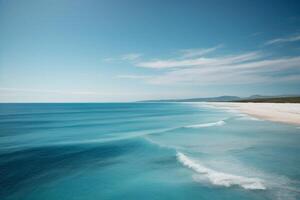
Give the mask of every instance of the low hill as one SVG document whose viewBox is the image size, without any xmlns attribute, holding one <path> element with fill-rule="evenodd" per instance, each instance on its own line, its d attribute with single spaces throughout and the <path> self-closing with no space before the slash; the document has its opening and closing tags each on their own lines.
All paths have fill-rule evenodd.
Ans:
<svg viewBox="0 0 300 200">
<path fill-rule="evenodd" d="M 280 103 L 300 103 L 300 96 L 295 95 L 291 96 L 279 95 L 281 96 L 270 96 L 256 95 L 252 95 L 252 96 L 241 98 L 243 97 L 233 96 L 223 96 L 215 97 L 199 98 L 179 99 L 174 99 L 156 100 L 152 100 L 140 101 L 143 102 L 261 102 Z"/>
<path fill-rule="evenodd" d="M 234 102 L 249 102 L 266 103 L 300 103 L 300 96 L 296 97 L 279 97 L 263 98 L 259 98 L 245 99 L 237 100 Z"/>
<path fill-rule="evenodd" d="M 215 97 L 199 98 L 181 99 L 175 99 L 157 100 L 151 100 L 141 101 L 144 102 L 221 102 L 236 101 L 241 100 L 241 98 L 236 96 L 218 96 L 220 97 Z"/>
</svg>

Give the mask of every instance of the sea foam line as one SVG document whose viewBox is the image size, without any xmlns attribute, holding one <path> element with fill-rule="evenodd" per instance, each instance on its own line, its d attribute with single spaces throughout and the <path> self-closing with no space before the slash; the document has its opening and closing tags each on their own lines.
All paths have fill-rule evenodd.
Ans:
<svg viewBox="0 0 300 200">
<path fill-rule="evenodd" d="M 262 180 L 258 178 L 252 178 L 235 175 L 216 171 L 208 168 L 200 164 L 196 161 L 193 160 L 182 153 L 181 152 L 177 152 L 177 157 L 178 161 L 182 163 L 185 166 L 204 176 L 213 184 L 215 185 L 229 187 L 235 185 L 239 186 L 245 189 L 254 190 L 265 190 L 266 186 L 264 185 Z M 202 178 L 195 176 L 195 180 L 198 181 Z"/>
<path fill-rule="evenodd" d="M 217 126 L 221 126 L 227 123 L 224 122 L 226 121 L 221 120 L 220 121 L 208 123 L 198 124 L 185 126 L 185 128 L 199 128 L 206 127 Z"/>
</svg>

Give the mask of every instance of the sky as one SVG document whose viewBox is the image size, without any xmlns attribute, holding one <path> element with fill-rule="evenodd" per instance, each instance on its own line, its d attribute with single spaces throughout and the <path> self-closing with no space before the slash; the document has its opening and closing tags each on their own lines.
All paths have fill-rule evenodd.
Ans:
<svg viewBox="0 0 300 200">
<path fill-rule="evenodd" d="M 57 0 L 0 0 L 0 102 L 116 102 L 155 99 L 204 97 L 226 95 L 248 96 L 257 94 L 264 95 L 289 95 L 300 94 L 300 1 L 279 0 L 206 0 L 189 1 L 163 0 Z"/>
</svg>

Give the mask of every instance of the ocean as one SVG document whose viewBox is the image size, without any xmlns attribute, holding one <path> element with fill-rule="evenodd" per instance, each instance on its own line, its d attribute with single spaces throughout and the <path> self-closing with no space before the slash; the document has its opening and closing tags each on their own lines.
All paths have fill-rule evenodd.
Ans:
<svg viewBox="0 0 300 200">
<path fill-rule="evenodd" d="M 287 200 L 300 200 L 300 129 L 296 126 L 260 120 L 232 110 L 216 108 L 202 103 L 109 103 L 57 104 L 0 104 L 0 200 L 107 200 L 122 199 L 151 200 L 155 199 L 240 200 L 260 200 L 264 199 Z"/>
</svg>

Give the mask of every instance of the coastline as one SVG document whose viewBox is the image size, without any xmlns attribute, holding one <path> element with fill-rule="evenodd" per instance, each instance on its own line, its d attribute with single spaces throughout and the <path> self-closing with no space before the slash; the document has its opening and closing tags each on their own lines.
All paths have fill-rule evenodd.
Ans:
<svg viewBox="0 0 300 200">
<path fill-rule="evenodd" d="M 244 113 L 257 118 L 271 121 L 284 123 L 296 125 L 300 125 L 300 104 L 296 103 L 249 103 L 217 102 L 209 102 L 206 104 L 210 105 L 225 109 L 231 109 L 236 110 L 242 113 Z"/>
</svg>

